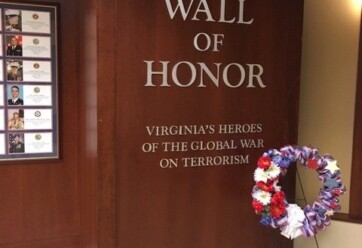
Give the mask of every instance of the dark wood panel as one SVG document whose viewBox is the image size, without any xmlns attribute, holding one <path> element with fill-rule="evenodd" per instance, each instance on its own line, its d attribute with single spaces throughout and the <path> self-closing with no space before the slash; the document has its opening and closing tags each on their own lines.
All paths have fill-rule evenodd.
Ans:
<svg viewBox="0 0 362 248">
<path fill-rule="evenodd" d="M 0 205 L 0 216 L 2 224 L 0 228 L 0 247 L 86 247 L 95 246 L 96 242 L 97 220 L 97 199 L 93 195 L 98 192 L 97 177 L 97 169 L 96 132 L 96 116 L 89 103 L 95 103 L 95 93 L 87 95 L 96 81 L 93 77 L 91 57 L 96 51 L 94 45 L 97 41 L 87 40 L 90 36 L 90 27 L 96 28 L 88 21 L 97 15 L 88 11 L 94 9 L 90 1 L 54 0 L 39 0 L 38 3 L 58 3 L 60 14 L 59 18 L 60 32 L 59 48 L 60 60 L 60 81 L 59 85 L 60 97 L 60 114 L 61 160 L 48 162 L 31 162 L 12 164 L 11 162 L 0 166 L 0 200 L 4 203 Z M 25 0 L 24 3 L 34 3 Z"/>
<path fill-rule="evenodd" d="M 353 143 L 352 165 L 351 178 L 350 201 L 350 208 L 349 212 L 352 218 L 362 220 L 362 199 L 361 201 L 362 187 L 361 179 L 362 177 L 362 157 L 361 153 L 362 149 L 362 106 L 362 32 L 360 32 L 358 63 L 358 67 L 357 84 L 356 93 L 355 116 L 354 124 Z"/>
<path fill-rule="evenodd" d="M 286 22 L 289 24 L 286 26 L 288 41 L 285 48 L 286 49 L 287 57 L 284 70 L 286 79 L 285 91 L 286 95 L 284 104 L 286 108 L 285 116 L 283 118 L 285 122 L 284 125 L 285 130 L 283 144 L 280 145 L 291 144 L 298 144 L 298 128 L 299 106 L 299 90 L 301 69 L 301 59 L 300 52 L 302 49 L 302 42 L 300 29 L 303 25 L 303 15 L 304 1 L 294 1 L 288 3 L 288 8 L 286 16 Z M 294 166 L 290 168 L 289 167 L 287 176 L 283 180 L 282 185 L 284 191 L 288 197 L 288 202 L 295 202 L 296 169 L 296 166 Z M 292 241 L 281 237 L 279 246 L 284 247 L 292 246 Z M 299 15 L 295 17 L 295 13 L 299 13 Z"/>
<path fill-rule="evenodd" d="M 33 240 L 18 243 L 6 244 L 5 244 L 0 247 L 5 248 L 56 248 L 79 248 L 80 246 L 79 240 L 79 236 L 72 236 L 74 237 L 69 237 L 59 238 L 47 240 L 47 239 L 43 240 L 31 241 Z"/>
<path fill-rule="evenodd" d="M 280 247 L 291 247 L 292 243 L 281 236 L 278 232 L 262 227 L 250 206 L 250 194 L 253 184 L 252 175 L 257 157 L 266 149 L 296 142 L 301 37 L 302 1 L 249 1 L 247 16 L 254 16 L 255 23 L 250 26 L 242 26 L 205 22 L 182 21 L 179 17 L 171 21 L 163 1 L 125 1 L 117 6 L 117 59 L 117 131 L 116 135 L 117 163 L 116 205 L 117 247 L 127 248 L 146 247 L 209 247 L 238 247 L 242 244 L 247 247 L 267 247 L 272 243 Z M 233 135 L 169 137 L 163 138 L 148 136 L 145 129 L 146 125 L 195 125 L 197 124 L 262 123 L 265 148 L 250 150 L 250 165 L 225 167 L 161 169 L 157 164 L 164 157 L 184 157 L 176 153 L 144 154 L 140 148 L 144 142 L 181 141 L 227 139 L 238 139 L 242 135 Z M 144 60 L 170 61 L 170 65 L 183 61 L 227 64 L 233 62 L 243 64 L 257 62 L 264 66 L 264 79 L 269 83 L 266 89 L 230 89 L 224 86 L 203 88 L 191 87 L 145 88 L 146 70 Z M 225 34 L 224 45 L 220 53 L 199 53 L 193 47 L 193 37 L 200 32 Z M 225 152 L 187 152 L 185 156 L 228 155 L 236 153 Z M 230 2 L 228 16 L 234 16 L 238 1 Z M 212 13 L 218 13 L 219 1 L 209 1 Z M 189 79 L 189 73 L 185 72 L 178 74 L 181 80 Z M 292 175 L 288 184 L 291 193 L 294 189 L 294 180 Z"/>
<path fill-rule="evenodd" d="M 79 41 L 74 41 L 77 45 L 78 52 L 75 56 L 79 63 L 79 73 L 80 71 L 77 94 L 79 98 L 78 101 L 79 110 L 78 117 L 79 123 L 77 127 L 79 162 L 78 160 L 79 183 L 78 181 L 79 188 L 78 195 L 80 203 L 80 247 L 97 247 L 98 237 L 98 217 L 99 177 L 99 173 L 97 137 L 97 86 L 98 82 L 97 75 L 97 0 L 85 0 L 83 1 L 73 1 L 73 5 L 78 3 L 78 10 L 77 14 L 78 20 L 78 29 Z M 69 36 L 68 39 L 73 39 Z"/>
<path fill-rule="evenodd" d="M 117 45 L 115 37 L 117 30 L 115 29 L 116 9 L 116 0 L 103 0 L 98 2 L 97 31 L 97 42 L 99 45 L 97 55 L 98 59 L 97 70 L 98 85 L 97 89 L 98 131 L 99 171 L 100 184 L 99 207 L 98 241 L 98 247 L 102 248 L 115 247 L 115 232 L 116 226 L 115 222 L 116 218 L 115 207 L 116 202 L 115 195 L 116 174 L 115 147 L 115 135 L 117 127 L 115 118 L 116 108 L 115 80 L 117 65 L 116 55 Z"/>
</svg>

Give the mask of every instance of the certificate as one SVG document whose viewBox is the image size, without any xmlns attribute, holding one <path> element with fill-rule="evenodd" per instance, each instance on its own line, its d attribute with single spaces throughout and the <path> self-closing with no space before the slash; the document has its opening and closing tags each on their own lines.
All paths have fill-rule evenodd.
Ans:
<svg viewBox="0 0 362 248">
<path fill-rule="evenodd" d="M 50 13 L 48 12 L 34 11 L 28 11 L 22 10 L 22 31 L 24 32 L 37 33 L 41 33 L 50 34 L 50 29 L 51 31 L 50 24 Z"/>
<path fill-rule="evenodd" d="M 49 153 L 53 152 L 53 135 L 51 132 L 45 133 L 41 132 L 43 133 L 25 133 L 24 135 L 25 145 L 25 153 L 29 154 L 34 153 Z"/>
<path fill-rule="evenodd" d="M 22 43 L 23 49 L 23 57 L 28 57 L 47 58 L 51 58 L 51 41 L 50 37 L 32 36 L 24 36 L 26 35 L 22 36 L 22 40 L 23 44 Z"/>
<path fill-rule="evenodd" d="M 31 106 L 29 105 L 36 106 L 51 106 L 52 104 L 52 86 L 48 85 L 24 85 L 23 88 L 23 93 L 24 105 L 27 106 Z"/>
<path fill-rule="evenodd" d="M 35 130 L 52 129 L 52 109 L 24 109 L 24 129 L 27 130 Z"/>
<path fill-rule="evenodd" d="M 5 111 L 4 109 L 0 109 L 0 130 L 5 130 Z"/>
<path fill-rule="evenodd" d="M 6 153 L 5 137 L 5 134 L 4 133 L 0 133 L 0 154 L 3 155 Z"/>
<path fill-rule="evenodd" d="M 51 62 L 49 61 L 25 61 L 24 59 L 23 64 L 23 77 L 25 82 L 51 82 L 52 78 L 51 66 Z"/>
</svg>

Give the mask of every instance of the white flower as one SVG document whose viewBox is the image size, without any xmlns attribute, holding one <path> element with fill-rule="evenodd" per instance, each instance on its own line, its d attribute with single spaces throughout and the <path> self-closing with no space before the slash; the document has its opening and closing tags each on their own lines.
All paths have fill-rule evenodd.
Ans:
<svg viewBox="0 0 362 248">
<path fill-rule="evenodd" d="M 258 190 L 254 192 L 253 193 L 252 195 L 254 199 L 258 201 L 264 205 L 268 205 L 270 203 L 271 197 L 271 193 L 270 193 L 262 190 Z"/>
<path fill-rule="evenodd" d="M 288 217 L 288 221 L 286 226 L 285 226 L 280 230 L 282 230 L 281 234 L 288 238 L 293 239 L 303 234 L 301 227 L 303 226 L 303 222 L 305 219 L 305 215 L 303 211 L 298 205 L 294 204 L 289 204 L 287 208 Z"/>
<path fill-rule="evenodd" d="M 270 166 L 266 172 L 267 175 L 269 179 L 273 179 L 279 176 L 281 172 L 280 168 L 275 164 L 272 161 Z"/>
<path fill-rule="evenodd" d="M 330 210 L 326 212 L 327 217 L 328 216 L 330 216 L 334 215 L 334 211 L 332 210 Z"/>
<path fill-rule="evenodd" d="M 267 173 L 263 170 L 265 169 L 257 168 L 254 173 L 254 180 L 257 182 L 261 181 L 266 182 L 267 182 L 268 178 L 268 177 Z"/>
</svg>

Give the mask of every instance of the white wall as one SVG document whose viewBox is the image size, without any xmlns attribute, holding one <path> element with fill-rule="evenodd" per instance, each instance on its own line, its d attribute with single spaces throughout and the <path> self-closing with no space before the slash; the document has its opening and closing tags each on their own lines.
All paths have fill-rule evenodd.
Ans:
<svg viewBox="0 0 362 248">
<path fill-rule="evenodd" d="M 350 185 L 352 143 L 357 65 L 357 61 L 361 11 L 360 4 L 361 0 L 305 0 L 302 63 L 301 91 L 299 121 L 299 145 L 312 145 L 319 148 L 321 153 L 330 153 L 336 158 L 341 169 L 343 181 L 348 189 Z M 332 220 L 332 225 L 317 236 L 320 248 L 355 248 L 362 247 L 362 225 L 351 224 Z M 307 196 L 307 203 L 313 203 L 322 184 L 317 180 L 315 172 L 305 170 L 299 167 L 304 190 Z M 303 248 L 316 247 L 313 239 L 298 238 L 295 242 L 295 248 Z M 342 206 L 342 212 L 349 212 L 349 194 L 348 192 L 341 198 Z M 301 197 L 300 188 L 297 183 L 297 197 Z"/>
<path fill-rule="evenodd" d="M 362 225 L 356 224 L 347 223 L 336 221 L 332 221 L 332 224 L 324 231 L 317 235 L 317 240 L 320 248 L 358 248 L 362 247 Z M 307 239 L 302 237 L 300 237 L 295 240 L 294 245 L 295 248 L 317 248 L 314 238 Z"/>
</svg>

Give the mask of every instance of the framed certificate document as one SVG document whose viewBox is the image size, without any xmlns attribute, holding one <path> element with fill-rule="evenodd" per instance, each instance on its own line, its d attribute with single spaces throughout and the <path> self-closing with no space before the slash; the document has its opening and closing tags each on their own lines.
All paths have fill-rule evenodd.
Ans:
<svg viewBox="0 0 362 248">
<path fill-rule="evenodd" d="M 50 85 L 24 85 L 23 88 L 23 92 L 24 106 L 52 106 L 52 86 Z"/>
<path fill-rule="evenodd" d="M 23 10 L 22 13 L 22 28 L 23 32 L 34 33 L 50 34 L 51 32 L 51 15 L 49 12 L 45 11 L 27 10 Z"/>
<path fill-rule="evenodd" d="M 51 41 L 50 37 L 36 36 L 24 36 L 26 35 L 22 36 L 23 48 L 23 57 L 42 58 L 51 58 Z"/>
<path fill-rule="evenodd" d="M 58 64 L 57 41 L 58 37 L 57 16 L 58 6 L 51 4 L 35 4 L 0 2 L 0 161 L 18 160 L 59 159 L 59 134 L 58 99 L 59 95 L 58 88 Z"/>
<path fill-rule="evenodd" d="M 51 64 L 52 65 L 51 61 L 32 61 L 24 60 L 23 63 L 23 75 L 24 81 L 31 82 L 51 82 L 52 80 L 51 74 L 52 68 Z"/>
</svg>

